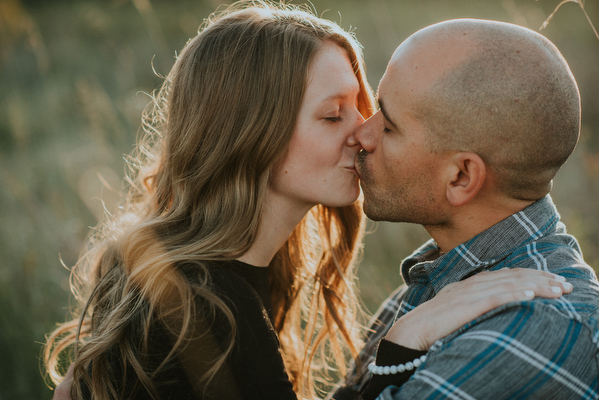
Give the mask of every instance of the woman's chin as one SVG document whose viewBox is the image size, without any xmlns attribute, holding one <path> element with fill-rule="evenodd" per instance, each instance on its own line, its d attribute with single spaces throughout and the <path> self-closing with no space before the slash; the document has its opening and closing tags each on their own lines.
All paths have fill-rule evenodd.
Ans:
<svg viewBox="0 0 599 400">
<path fill-rule="evenodd" d="M 355 203 L 360 197 L 360 192 L 359 187 L 356 192 L 349 195 L 343 199 L 339 199 L 338 201 L 331 202 L 328 204 L 324 204 L 330 207 L 344 207 L 349 206 Z"/>
</svg>

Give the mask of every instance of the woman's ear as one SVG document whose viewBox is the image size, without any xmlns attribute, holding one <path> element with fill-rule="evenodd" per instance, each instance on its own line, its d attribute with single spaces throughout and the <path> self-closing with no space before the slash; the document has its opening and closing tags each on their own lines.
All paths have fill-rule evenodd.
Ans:
<svg viewBox="0 0 599 400">
<path fill-rule="evenodd" d="M 486 166 L 481 157 L 474 153 L 468 152 L 459 152 L 452 157 L 447 168 L 448 176 L 446 187 L 446 196 L 448 201 L 454 206 L 461 206 L 468 203 L 478 194 L 484 183 L 486 178 Z"/>
</svg>

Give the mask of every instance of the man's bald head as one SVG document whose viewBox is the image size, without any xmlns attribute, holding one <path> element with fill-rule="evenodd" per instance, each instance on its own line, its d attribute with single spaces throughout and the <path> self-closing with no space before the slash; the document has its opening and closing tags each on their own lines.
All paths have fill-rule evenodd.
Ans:
<svg viewBox="0 0 599 400">
<path fill-rule="evenodd" d="M 483 159 L 497 180 L 499 189 L 508 196 L 521 199 L 532 200 L 540 198 L 549 192 L 554 175 L 573 151 L 578 139 L 580 127 L 580 99 L 577 86 L 566 62 L 554 45 L 540 34 L 520 26 L 495 21 L 460 19 L 435 24 L 415 33 L 397 49 L 391 61 L 389 69 L 406 57 L 419 61 L 410 67 L 422 69 L 418 73 L 425 88 L 411 111 L 428 127 L 433 150 L 455 150 L 475 152 Z"/>
</svg>

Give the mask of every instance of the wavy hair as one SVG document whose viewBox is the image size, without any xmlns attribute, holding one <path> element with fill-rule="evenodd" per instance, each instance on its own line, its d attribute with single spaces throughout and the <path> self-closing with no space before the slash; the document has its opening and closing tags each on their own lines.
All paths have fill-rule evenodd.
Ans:
<svg viewBox="0 0 599 400">
<path fill-rule="evenodd" d="M 55 384 L 62 378 L 64 362 L 72 358 L 74 377 L 71 392 L 81 398 L 83 381 L 98 400 L 117 398 L 132 388 L 117 387 L 111 376 L 124 372 L 110 364 L 114 357 L 134 375 L 135 389 L 143 389 L 158 397 L 152 377 L 183 350 L 197 318 L 194 298 L 200 298 L 211 307 L 211 313 L 224 316 L 231 326 L 229 346 L 201 377 L 206 386 L 226 361 L 235 341 L 235 319 L 226 302 L 211 291 L 206 261 L 233 260 L 246 253 L 254 243 L 272 171 L 285 154 L 294 131 L 312 60 L 325 41 L 336 43 L 347 52 L 360 85 L 359 110 L 366 119 L 373 113 L 373 95 L 366 81 L 361 51 L 354 37 L 331 22 L 297 7 L 255 1 L 238 3 L 208 19 L 195 38 L 188 42 L 143 116 L 143 136 L 130 160 L 129 187 L 125 204 L 90 233 L 87 244 L 71 274 L 71 288 L 80 305 L 71 319 L 49 334 L 44 354 L 45 367 Z M 344 207 L 316 206 L 306 215 L 271 262 L 270 285 L 275 329 L 279 336 L 283 358 L 295 391 L 304 396 L 315 396 L 332 368 L 343 374 L 349 357 L 357 357 L 362 309 L 355 295 L 353 266 L 364 228 L 360 202 Z M 167 321 L 175 340 L 168 356 L 158 366 L 148 367 L 149 330 L 156 321 Z M 193 264 L 200 280 L 191 284 L 176 267 L 182 264 Z"/>
</svg>

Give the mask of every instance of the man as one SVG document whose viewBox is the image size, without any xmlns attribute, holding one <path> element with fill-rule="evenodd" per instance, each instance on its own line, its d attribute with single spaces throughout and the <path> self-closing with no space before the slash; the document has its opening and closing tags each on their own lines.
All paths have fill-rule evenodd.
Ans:
<svg viewBox="0 0 599 400">
<path fill-rule="evenodd" d="M 364 148 L 356 160 L 356 168 L 361 177 L 365 213 L 373 220 L 419 223 L 433 238 L 402 263 L 401 271 L 408 288 L 394 293 L 380 311 L 361 356 L 361 367 L 353 371 L 333 397 L 337 399 L 358 399 L 373 375 L 366 369 L 381 338 L 385 337 L 375 363 L 380 367 L 399 364 L 383 352 L 402 350 L 392 346 L 427 350 L 418 337 L 401 339 L 397 324 L 389 331 L 395 317 L 401 321 L 409 311 L 435 296 L 443 287 L 483 271 L 515 267 L 545 270 L 565 276 L 574 286 L 573 292 L 560 298 L 511 303 L 486 314 L 432 345 L 424 362 L 411 377 L 407 372 L 374 375 L 366 396 L 387 399 L 500 399 L 533 398 L 544 399 L 599 398 L 599 296 L 599 286 L 593 270 L 585 264 L 575 238 L 566 234 L 549 194 L 554 175 L 572 152 L 578 140 L 580 125 L 580 100 L 576 83 L 561 53 L 544 36 L 515 25 L 491 21 L 463 19 L 441 22 L 415 33 L 396 49 L 378 89 L 380 110 L 357 131 L 356 138 Z"/>
</svg>

